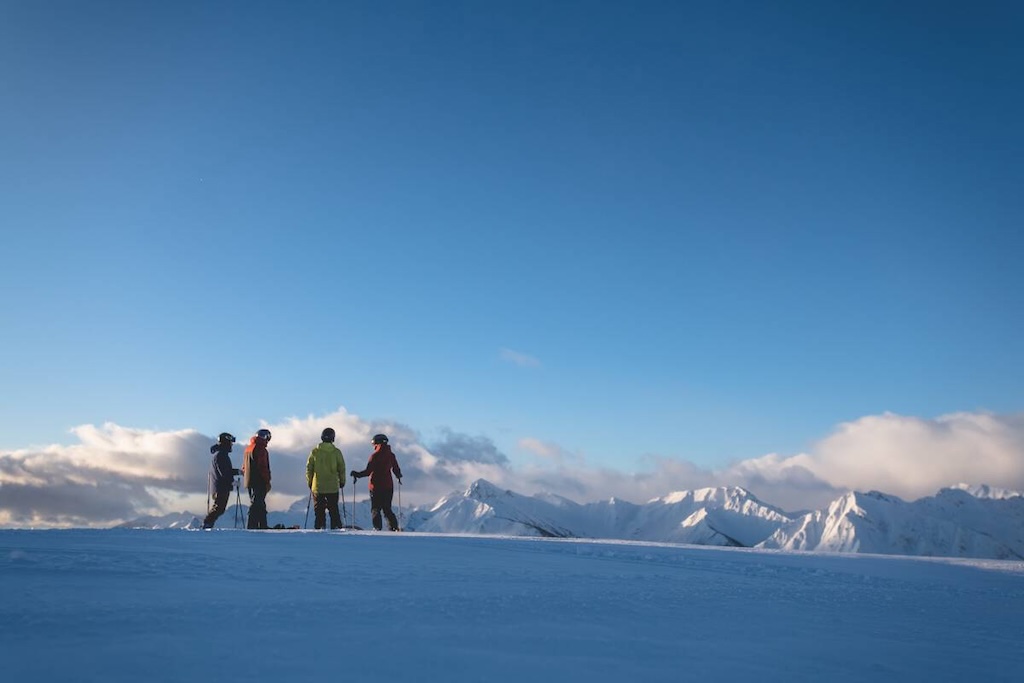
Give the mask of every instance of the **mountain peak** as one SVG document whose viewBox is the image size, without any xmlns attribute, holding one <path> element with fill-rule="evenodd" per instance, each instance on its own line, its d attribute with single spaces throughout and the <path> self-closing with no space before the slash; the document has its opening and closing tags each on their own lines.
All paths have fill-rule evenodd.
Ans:
<svg viewBox="0 0 1024 683">
<path fill-rule="evenodd" d="M 486 500 L 511 495 L 510 491 L 501 489 L 487 480 L 481 478 L 473 482 L 466 490 L 464 495 L 469 498 L 473 498 L 479 500 Z"/>
<path fill-rule="evenodd" d="M 754 497 L 747 490 L 737 486 L 723 486 L 719 487 L 708 487 L 690 490 L 676 491 L 654 500 L 667 504 L 675 504 L 683 502 L 695 502 L 700 503 L 712 501 L 721 501 L 732 499 Z"/>
<path fill-rule="evenodd" d="M 956 485 L 943 490 L 963 491 L 976 498 L 983 499 L 1004 499 L 1024 496 L 1021 492 L 993 487 L 986 484 L 975 485 L 971 485 L 964 483 L 960 483 Z"/>
<path fill-rule="evenodd" d="M 860 495 L 866 496 L 865 497 L 885 502 L 896 503 L 903 503 L 903 500 L 896 496 L 875 490 L 872 490 Z"/>
</svg>

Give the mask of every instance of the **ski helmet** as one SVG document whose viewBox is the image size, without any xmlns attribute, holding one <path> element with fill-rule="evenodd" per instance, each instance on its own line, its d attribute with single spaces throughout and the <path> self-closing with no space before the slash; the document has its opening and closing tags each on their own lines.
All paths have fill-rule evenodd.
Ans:
<svg viewBox="0 0 1024 683">
<path fill-rule="evenodd" d="M 266 429 L 261 429 L 257 432 L 256 436 L 268 442 L 271 440 L 271 434 L 270 430 Z"/>
<path fill-rule="evenodd" d="M 388 437 L 383 434 L 376 434 L 372 439 L 371 444 L 388 444 Z"/>
<path fill-rule="evenodd" d="M 234 436 L 229 433 L 225 432 L 220 434 L 218 438 L 220 443 L 234 443 L 236 440 Z"/>
<path fill-rule="evenodd" d="M 321 436 L 321 440 L 324 442 L 328 442 L 333 443 L 335 439 L 335 429 L 327 427 L 323 430 Z"/>
</svg>

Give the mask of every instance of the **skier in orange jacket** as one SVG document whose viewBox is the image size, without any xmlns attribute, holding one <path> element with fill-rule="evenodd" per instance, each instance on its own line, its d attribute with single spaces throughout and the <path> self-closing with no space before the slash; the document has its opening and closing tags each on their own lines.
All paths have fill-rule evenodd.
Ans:
<svg viewBox="0 0 1024 683">
<path fill-rule="evenodd" d="M 248 490 L 251 502 L 247 525 L 248 529 L 268 529 L 267 517 L 266 496 L 271 489 L 271 476 L 269 456 L 267 445 L 271 438 L 271 432 L 266 429 L 260 429 L 251 439 L 244 456 L 242 471 L 244 480 L 244 485 Z"/>
</svg>

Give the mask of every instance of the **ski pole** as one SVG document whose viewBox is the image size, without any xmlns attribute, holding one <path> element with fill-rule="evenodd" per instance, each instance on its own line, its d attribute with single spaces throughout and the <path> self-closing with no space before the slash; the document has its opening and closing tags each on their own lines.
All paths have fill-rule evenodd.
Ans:
<svg viewBox="0 0 1024 683">
<path fill-rule="evenodd" d="M 400 533 L 403 528 L 403 516 L 401 499 L 401 495 L 402 481 L 400 477 L 398 480 L 399 485 L 398 490 L 399 519 L 399 525 L 398 529 Z"/>
<path fill-rule="evenodd" d="M 357 478 L 353 475 L 353 503 L 352 501 L 353 509 L 352 515 L 353 519 L 353 525 L 354 529 L 357 526 L 356 521 L 356 496 L 357 498 L 356 486 Z"/>
<path fill-rule="evenodd" d="M 307 508 L 304 522 L 303 529 L 306 529 L 308 525 L 308 517 L 311 503 L 313 495 L 312 489 L 310 489 L 309 497 L 307 500 Z"/>
<path fill-rule="evenodd" d="M 347 514 L 345 496 L 343 486 L 340 490 L 341 496 L 342 530 L 346 527 L 347 518 L 346 520 Z"/>
</svg>

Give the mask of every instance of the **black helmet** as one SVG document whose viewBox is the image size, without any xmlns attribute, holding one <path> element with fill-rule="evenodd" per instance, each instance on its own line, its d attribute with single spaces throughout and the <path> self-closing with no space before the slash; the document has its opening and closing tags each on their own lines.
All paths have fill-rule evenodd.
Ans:
<svg viewBox="0 0 1024 683">
<path fill-rule="evenodd" d="M 224 432 L 219 435 L 218 439 L 220 443 L 234 443 L 236 440 L 234 436 L 230 433 Z"/>
<path fill-rule="evenodd" d="M 323 430 L 321 436 L 321 440 L 324 442 L 328 442 L 333 443 L 335 439 L 335 429 L 327 427 Z"/>
<path fill-rule="evenodd" d="M 256 436 L 264 440 L 269 442 L 271 439 L 271 434 L 270 430 L 266 429 L 258 429 Z"/>
<path fill-rule="evenodd" d="M 377 434 L 372 437 L 371 444 L 388 444 L 388 437 L 383 434 Z"/>
</svg>

